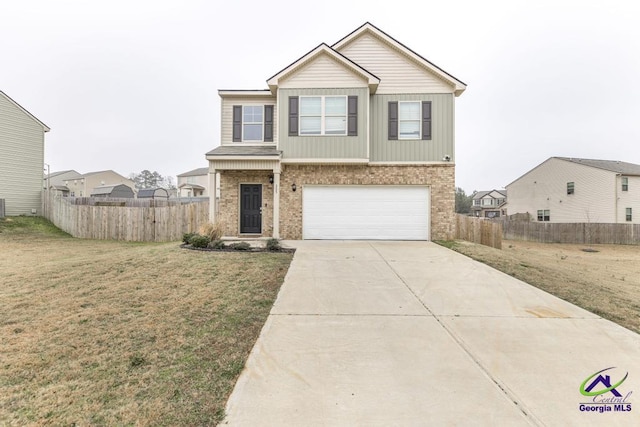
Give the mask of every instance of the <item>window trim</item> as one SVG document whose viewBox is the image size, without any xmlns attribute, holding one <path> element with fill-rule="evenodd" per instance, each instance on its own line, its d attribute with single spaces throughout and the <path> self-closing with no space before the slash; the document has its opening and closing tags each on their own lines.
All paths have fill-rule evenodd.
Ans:
<svg viewBox="0 0 640 427">
<path fill-rule="evenodd" d="M 621 178 L 621 191 L 625 192 L 628 191 L 629 184 L 628 183 L 628 177 L 624 176 L 622 177 Z"/>
<path fill-rule="evenodd" d="M 320 136 L 324 137 L 331 136 L 348 136 L 349 126 L 349 104 L 348 95 L 300 95 L 298 98 L 298 111 L 297 115 L 298 119 L 298 136 L 311 137 L 316 137 Z M 320 133 L 315 133 L 311 134 L 302 132 L 302 122 L 304 117 L 319 117 L 316 115 L 306 115 L 302 114 L 302 103 L 305 98 L 321 98 L 320 111 Z M 326 115 L 326 98 L 342 98 L 344 101 L 345 111 L 344 116 L 338 115 Z M 327 117 L 333 118 L 338 117 L 344 117 L 344 133 L 326 133 L 326 121 Z"/>
<path fill-rule="evenodd" d="M 625 218 L 627 222 L 632 222 L 633 220 L 632 208 L 630 207 L 626 208 L 625 209 Z"/>
<path fill-rule="evenodd" d="M 567 195 L 571 195 L 575 194 L 575 182 L 567 182 Z"/>
<path fill-rule="evenodd" d="M 398 110 L 397 114 L 398 118 L 398 140 L 422 140 L 422 101 L 416 100 L 407 100 L 405 101 L 398 101 Z M 407 120 L 408 119 L 403 120 L 401 116 L 401 104 L 418 104 L 419 110 L 417 119 Z M 401 128 L 402 121 L 407 122 L 418 122 L 418 132 L 416 137 L 402 137 Z"/>
<path fill-rule="evenodd" d="M 265 132 L 265 106 L 261 104 L 260 105 L 250 104 L 242 104 L 241 131 L 241 138 L 240 142 L 247 143 L 255 143 L 264 142 Z M 253 108 L 257 107 L 261 108 L 262 112 L 262 118 L 261 122 L 245 122 L 245 108 L 249 107 Z M 260 139 L 248 140 L 245 139 L 245 125 L 254 125 L 260 124 L 261 137 Z"/>
<path fill-rule="evenodd" d="M 537 220 L 540 222 L 549 222 L 550 220 L 550 210 L 548 209 L 540 209 L 542 210 L 537 210 Z"/>
</svg>

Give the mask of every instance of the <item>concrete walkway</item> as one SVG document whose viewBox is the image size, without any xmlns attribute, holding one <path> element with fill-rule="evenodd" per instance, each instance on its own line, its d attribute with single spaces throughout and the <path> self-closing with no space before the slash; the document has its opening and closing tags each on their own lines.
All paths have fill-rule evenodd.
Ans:
<svg viewBox="0 0 640 427">
<path fill-rule="evenodd" d="M 565 426 L 640 425 L 640 336 L 630 331 L 473 260 L 430 242 L 383 242 L 303 241 L 288 243 L 298 248 L 277 300 L 227 405 L 227 417 L 222 424 L 238 426 L 391 426 L 440 425 L 507 426 L 532 425 Z M 580 410 L 580 403 L 591 402 L 594 409 L 610 407 L 580 394 L 581 383 L 595 373 L 609 367 L 610 383 L 615 384 L 628 372 L 628 379 L 616 389 L 630 403 L 632 411 L 586 412 Z M 611 391 L 594 399 L 615 397 Z M 606 387 L 599 383 L 593 391 Z"/>
</svg>

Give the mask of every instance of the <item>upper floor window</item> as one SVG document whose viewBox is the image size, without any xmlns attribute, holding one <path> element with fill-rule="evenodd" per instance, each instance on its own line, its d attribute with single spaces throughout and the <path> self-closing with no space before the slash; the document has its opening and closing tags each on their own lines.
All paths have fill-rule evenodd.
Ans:
<svg viewBox="0 0 640 427">
<path fill-rule="evenodd" d="M 388 139 L 391 140 L 431 140 L 431 101 L 390 101 L 388 104 Z"/>
<path fill-rule="evenodd" d="M 350 136 L 357 136 L 358 132 L 358 96 L 321 96 L 289 96 L 289 127 L 288 132 L 289 136 L 325 135 Z"/>
<path fill-rule="evenodd" d="M 474 205 L 476 206 L 480 206 L 481 202 L 480 199 L 475 199 L 474 201 Z"/>
<path fill-rule="evenodd" d="M 631 222 L 632 220 L 632 208 L 626 208 L 626 221 Z"/>
<path fill-rule="evenodd" d="M 482 205 L 485 206 L 492 206 L 493 204 L 493 199 L 489 198 L 485 198 L 487 199 L 482 199 Z"/>
<path fill-rule="evenodd" d="M 540 221 L 550 221 L 550 210 L 538 210 L 537 213 L 537 220 Z"/>
<path fill-rule="evenodd" d="M 233 105 L 233 115 L 232 142 L 273 142 L 273 105 Z"/>
<path fill-rule="evenodd" d="M 300 120 L 299 135 L 347 135 L 347 96 L 301 96 L 299 99 L 299 116 Z"/>
<path fill-rule="evenodd" d="M 242 141 L 263 141 L 263 106 L 243 106 L 242 138 Z"/>
<path fill-rule="evenodd" d="M 622 184 L 622 191 L 628 191 L 628 177 L 623 177 L 621 178 Z"/>
<path fill-rule="evenodd" d="M 567 185 L 567 195 L 574 194 L 575 189 L 575 185 L 574 182 L 568 182 Z"/>
</svg>

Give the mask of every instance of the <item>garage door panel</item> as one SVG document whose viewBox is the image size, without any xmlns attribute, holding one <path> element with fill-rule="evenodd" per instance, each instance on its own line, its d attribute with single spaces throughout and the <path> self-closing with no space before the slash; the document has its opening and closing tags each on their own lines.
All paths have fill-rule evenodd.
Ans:
<svg viewBox="0 0 640 427">
<path fill-rule="evenodd" d="M 303 239 L 364 239 L 397 240 L 429 240 L 429 188 L 421 186 L 306 186 L 303 191 Z"/>
</svg>

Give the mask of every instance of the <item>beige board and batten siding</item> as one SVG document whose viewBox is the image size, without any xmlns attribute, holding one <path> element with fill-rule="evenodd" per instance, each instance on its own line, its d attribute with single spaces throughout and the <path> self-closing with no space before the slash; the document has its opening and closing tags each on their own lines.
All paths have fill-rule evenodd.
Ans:
<svg viewBox="0 0 640 427">
<path fill-rule="evenodd" d="M 0 199 L 5 199 L 6 216 L 30 215 L 34 209 L 37 215 L 41 215 L 42 202 L 44 151 L 44 128 L 28 114 L 0 93 Z"/>
<path fill-rule="evenodd" d="M 248 105 L 255 106 L 274 105 L 274 118 L 277 117 L 277 104 L 275 96 L 240 96 L 242 95 L 226 96 L 223 95 L 221 103 L 221 144 L 242 144 L 238 142 L 233 143 L 233 105 Z M 278 131 L 277 126 L 274 126 L 273 133 L 274 141 L 277 141 L 278 135 Z M 260 144 L 259 142 L 250 142 L 248 143 L 241 143 L 253 145 Z M 269 141 L 267 144 L 271 145 L 275 143 Z"/>
<path fill-rule="evenodd" d="M 371 162 L 441 162 L 445 156 L 450 156 L 451 162 L 455 161 L 454 154 L 454 94 L 394 94 L 392 95 L 375 95 L 371 97 L 371 143 L 370 158 Z M 432 133 L 430 140 L 417 139 L 413 140 L 388 140 L 388 105 L 389 101 L 431 101 Z"/>
<path fill-rule="evenodd" d="M 394 47 L 370 33 L 366 33 L 338 49 L 338 51 L 380 79 L 376 94 L 407 93 L 454 93 L 454 87 L 426 69 L 410 58 L 403 54 Z"/>
<path fill-rule="evenodd" d="M 507 186 L 508 196 L 508 214 L 529 213 L 536 219 L 538 210 L 550 210 L 550 223 L 616 223 L 615 211 L 616 201 L 616 173 L 554 158 L 551 158 Z M 567 194 L 567 182 L 574 182 L 574 194 Z"/>
<path fill-rule="evenodd" d="M 323 135 L 307 136 L 289 136 L 287 132 L 283 131 L 278 140 L 278 149 L 282 151 L 283 160 L 292 159 L 330 159 L 334 160 L 347 159 L 360 159 L 364 161 L 368 160 L 367 144 L 368 134 L 367 129 L 369 121 L 367 116 L 369 97 L 369 88 L 341 88 L 323 89 L 319 88 L 309 89 L 283 89 L 279 88 L 278 95 L 280 102 L 279 127 L 284 130 L 288 130 L 289 109 L 288 104 L 290 96 L 358 96 L 358 136 Z"/>
</svg>

